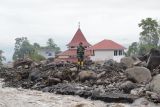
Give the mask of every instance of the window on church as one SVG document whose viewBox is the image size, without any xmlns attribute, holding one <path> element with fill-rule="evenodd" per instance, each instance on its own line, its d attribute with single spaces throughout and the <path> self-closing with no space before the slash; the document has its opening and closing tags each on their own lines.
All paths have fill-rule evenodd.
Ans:
<svg viewBox="0 0 160 107">
<path fill-rule="evenodd" d="M 123 54 L 122 50 L 119 50 L 119 56 L 123 55 Z"/>
<path fill-rule="evenodd" d="M 116 50 L 114 50 L 114 56 L 117 56 L 118 55 L 118 51 Z"/>
<path fill-rule="evenodd" d="M 95 51 L 93 49 L 92 54 L 92 56 L 95 56 Z"/>
</svg>

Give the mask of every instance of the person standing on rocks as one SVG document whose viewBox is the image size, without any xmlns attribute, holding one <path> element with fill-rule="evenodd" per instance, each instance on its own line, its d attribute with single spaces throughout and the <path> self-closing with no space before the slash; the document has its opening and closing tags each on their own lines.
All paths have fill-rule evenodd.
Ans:
<svg viewBox="0 0 160 107">
<path fill-rule="evenodd" d="M 85 49 L 82 42 L 80 42 L 78 47 L 77 48 L 77 52 L 78 64 L 79 68 L 77 69 L 81 69 L 82 65 L 83 67 L 84 55 Z"/>
</svg>

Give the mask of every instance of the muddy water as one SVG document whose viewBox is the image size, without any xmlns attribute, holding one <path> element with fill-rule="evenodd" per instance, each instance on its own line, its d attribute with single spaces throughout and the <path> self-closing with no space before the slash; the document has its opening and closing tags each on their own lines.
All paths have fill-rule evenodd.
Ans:
<svg viewBox="0 0 160 107">
<path fill-rule="evenodd" d="M 130 105 L 126 104 L 111 104 L 105 103 L 101 101 L 92 101 L 88 99 L 84 99 L 77 96 L 72 96 L 58 95 L 50 93 L 45 93 L 38 91 L 21 89 L 11 88 L 6 88 L 8 87 L 2 88 L 2 80 L 0 80 L 0 107 L 160 107 L 160 106 L 157 106 L 150 103 L 149 104 L 143 99 L 137 100 L 134 104 Z"/>
</svg>

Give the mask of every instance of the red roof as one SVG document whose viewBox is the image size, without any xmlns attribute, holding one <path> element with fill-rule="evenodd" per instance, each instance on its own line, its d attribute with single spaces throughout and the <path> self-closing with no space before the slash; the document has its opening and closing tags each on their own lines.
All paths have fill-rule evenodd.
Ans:
<svg viewBox="0 0 160 107">
<path fill-rule="evenodd" d="M 63 52 L 58 54 L 58 56 L 76 56 L 77 54 L 77 53 L 76 49 L 70 49 L 68 50 L 67 50 Z M 87 50 L 85 52 L 86 57 L 87 56 L 91 55 L 91 51 Z"/>
<path fill-rule="evenodd" d="M 69 44 L 66 45 L 69 46 L 78 46 L 81 41 L 83 44 L 83 46 L 87 46 L 87 47 L 92 45 L 88 43 L 88 42 L 81 31 L 79 27 L 73 38 Z"/>
<path fill-rule="evenodd" d="M 125 49 L 126 49 L 126 48 L 119 44 L 111 40 L 104 40 L 90 47 L 89 50 L 114 50 L 117 49 L 115 50 L 119 49 L 117 50 Z"/>
</svg>

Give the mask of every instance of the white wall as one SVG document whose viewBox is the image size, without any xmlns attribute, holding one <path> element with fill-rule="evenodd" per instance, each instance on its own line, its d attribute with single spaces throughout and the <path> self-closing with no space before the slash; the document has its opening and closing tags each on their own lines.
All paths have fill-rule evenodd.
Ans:
<svg viewBox="0 0 160 107">
<path fill-rule="evenodd" d="M 91 60 L 96 61 L 101 61 L 111 59 L 113 59 L 114 53 L 115 52 L 111 50 L 111 51 L 106 50 L 108 51 L 104 50 L 97 50 L 95 51 L 94 52 L 94 56 L 91 56 Z"/>
<path fill-rule="evenodd" d="M 120 62 L 120 59 L 124 57 L 124 55 L 118 56 L 120 55 L 114 56 L 114 50 L 95 50 L 94 52 L 94 56 L 89 57 L 92 59 L 90 60 L 97 61 L 102 61 L 112 59 L 118 62 Z"/>
</svg>

